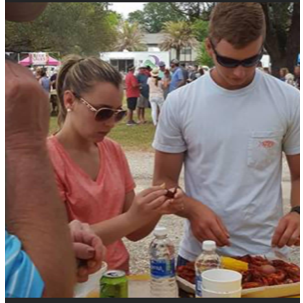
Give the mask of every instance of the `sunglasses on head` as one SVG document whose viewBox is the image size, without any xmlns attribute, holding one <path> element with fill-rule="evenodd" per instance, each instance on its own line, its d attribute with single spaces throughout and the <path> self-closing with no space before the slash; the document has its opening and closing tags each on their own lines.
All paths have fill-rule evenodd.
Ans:
<svg viewBox="0 0 303 303">
<path fill-rule="evenodd" d="M 118 122 L 122 120 L 126 115 L 127 111 L 122 109 L 116 109 L 106 108 L 101 108 L 97 109 L 94 107 L 87 101 L 83 98 L 79 96 L 78 96 L 74 93 L 73 93 L 75 97 L 81 101 L 90 111 L 94 112 L 95 116 L 95 120 L 99 122 L 105 121 L 113 117 L 114 115 L 115 121 L 116 122 Z"/>
<path fill-rule="evenodd" d="M 252 67 L 257 65 L 261 59 L 263 55 L 263 46 L 260 52 L 256 55 L 246 59 L 242 60 L 238 60 L 222 56 L 218 54 L 212 41 L 209 38 L 210 43 L 215 54 L 216 55 L 216 59 L 219 64 L 224 67 L 231 68 L 235 68 L 241 65 L 241 66 L 246 67 Z"/>
</svg>

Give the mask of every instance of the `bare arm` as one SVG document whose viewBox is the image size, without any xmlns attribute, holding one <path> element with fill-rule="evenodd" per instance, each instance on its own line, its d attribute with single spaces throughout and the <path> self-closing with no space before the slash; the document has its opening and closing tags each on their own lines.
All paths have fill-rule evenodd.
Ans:
<svg viewBox="0 0 303 303">
<path fill-rule="evenodd" d="M 127 214 L 123 212 L 123 214 L 108 220 L 95 224 L 91 226 L 92 230 L 101 238 L 105 246 L 115 242 L 115 241 L 119 240 L 135 231 L 141 224 L 139 220 L 136 221 L 130 220 Z"/>
<path fill-rule="evenodd" d="M 153 185 L 162 185 L 164 182 L 167 188 L 173 188 L 178 186 L 179 178 L 181 171 L 184 159 L 184 153 L 178 153 L 174 154 L 161 152 L 156 150 L 154 168 Z M 178 213 L 177 215 L 186 218 L 190 218 L 193 208 L 198 202 L 190 198 L 185 196 L 184 210 Z"/>
<path fill-rule="evenodd" d="M 297 155 L 287 156 L 288 165 L 290 170 L 291 178 L 291 205 L 292 207 L 301 205 L 300 204 L 300 154 Z"/>
<path fill-rule="evenodd" d="M 272 239 L 272 245 L 275 246 L 282 247 L 286 245 L 288 246 L 297 245 L 299 244 L 300 230 L 300 215 L 294 212 L 291 212 L 282 217 L 276 229 Z M 295 155 L 287 156 L 287 159 L 290 171 L 291 177 L 291 205 L 292 207 L 300 205 L 300 155 Z"/>
<path fill-rule="evenodd" d="M 186 218 L 190 221 L 193 234 L 199 241 L 210 240 L 214 240 L 220 246 L 229 245 L 229 234 L 222 221 L 211 209 L 202 203 L 204 201 L 198 201 L 183 194 L 178 194 L 175 200 L 177 201 L 181 200 L 183 204 L 183 209 L 175 214 L 181 217 Z M 173 154 L 156 151 L 155 160 L 154 177 L 153 181 L 154 185 L 165 183 L 169 188 L 178 186 L 178 183 L 180 174 L 184 160 L 184 153 Z"/>
<path fill-rule="evenodd" d="M 144 238 L 150 234 L 153 230 L 159 221 L 161 217 L 160 215 L 155 215 L 150 218 L 149 219 L 148 223 L 144 225 L 140 228 L 131 233 L 127 234 L 127 238 L 132 241 L 138 241 Z M 125 204 L 125 211 L 129 210 L 134 200 L 135 196 L 135 192 L 133 191 L 126 195 Z"/>
<path fill-rule="evenodd" d="M 133 234 L 130 238 L 135 241 L 140 239 L 146 235 L 149 231 L 149 230 L 145 228 L 145 222 L 149 222 L 148 226 L 150 230 L 155 223 L 151 223 L 159 219 L 159 209 L 164 203 L 166 199 L 165 196 L 166 191 L 159 187 L 152 187 L 154 188 L 147 189 L 135 196 L 133 191 L 126 196 L 126 203 L 123 214 L 108 220 L 92 225 L 92 228 L 96 234 L 100 237 L 105 245 L 108 245 L 126 236 Z M 142 228 L 143 230 L 138 233 L 136 232 Z"/>
<path fill-rule="evenodd" d="M 46 138 L 48 131 L 49 114 L 47 97 L 34 77 L 23 67 L 11 62 L 6 62 L 5 100 L 6 132 L 6 203 L 5 224 L 8 232 L 17 236 L 22 243 L 24 251 L 28 254 L 39 272 L 45 285 L 43 296 L 48 297 L 71 297 L 73 293 L 73 287 L 76 277 L 76 265 L 65 210 L 59 198 L 46 147 Z"/>
</svg>

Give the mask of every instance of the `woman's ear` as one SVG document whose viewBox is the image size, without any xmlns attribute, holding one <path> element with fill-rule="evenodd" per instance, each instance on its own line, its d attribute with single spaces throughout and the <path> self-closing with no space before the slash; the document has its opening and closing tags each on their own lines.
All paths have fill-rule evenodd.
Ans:
<svg viewBox="0 0 303 303">
<path fill-rule="evenodd" d="M 64 97 L 63 95 L 64 101 L 64 105 L 67 111 L 69 111 L 73 110 L 75 102 L 76 102 L 74 94 L 69 90 L 68 90 L 64 92 Z"/>
</svg>

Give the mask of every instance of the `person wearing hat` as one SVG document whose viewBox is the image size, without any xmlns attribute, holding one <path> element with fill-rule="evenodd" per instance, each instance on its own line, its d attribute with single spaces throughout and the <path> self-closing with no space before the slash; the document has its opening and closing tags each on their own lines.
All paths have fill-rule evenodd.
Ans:
<svg viewBox="0 0 303 303">
<path fill-rule="evenodd" d="M 101 265 L 103 248 L 101 240 L 81 222 L 71 222 L 68 226 L 66 213 L 63 205 L 60 201 L 46 146 L 49 123 L 49 114 L 48 99 L 46 94 L 28 69 L 9 60 L 5 60 L 5 121 L 6 185 L 5 240 L 5 296 L 17 298 L 22 297 L 72 297 L 77 273 L 79 282 L 87 280 L 89 274 L 99 269 Z M 42 13 L 48 3 L 6 3 L 5 12 L 6 20 L 16 22 L 32 21 Z M 78 273 L 76 267 L 75 257 L 95 262 L 93 267 L 80 267 Z"/>
<path fill-rule="evenodd" d="M 159 70 L 158 68 L 154 68 L 151 72 L 151 77 L 149 78 L 147 83 L 149 87 L 149 93 L 152 112 L 152 118 L 154 126 L 156 126 L 158 122 L 158 116 L 162 107 L 164 103 L 163 83 L 159 76 Z"/>
<path fill-rule="evenodd" d="M 134 111 L 136 110 L 138 98 L 140 97 L 140 85 L 137 79 L 134 74 L 135 70 L 135 66 L 134 65 L 130 65 L 129 67 L 128 65 L 128 72 L 125 78 L 126 93 L 127 101 L 127 105 L 128 111 L 127 118 L 128 116 L 127 126 L 133 126 L 139 124 L 134 121 L 133 116 Z"/>
<path fill-rule="evenodd" d="M 171 59 L 171 64 L 170 64 L 172 72 L 172 77 L 169 88 L 169 93 L 184 85 L 185 83 L 183 71 L 181 67 L 179 66 L 179 62 L 177 59 L 173 59 L 172 61 Z"/>
<path fill-rule="evenodd" d="M 142 64 L 139 68 L 139 72 L 137 76 L 138 83 L 140 84 L 140 96 L 138 100 L 137 108 L 137 112 L 138 118 L 139 123 L 144 124 L 146 123 L 145 116 L 145 108 L 149 108 L 149 88 L 147 84 L 149 77 L 150 72 L 149 72 L 147 67 L 143 65 Z"/>
<path fill-rule="evenodd" d="M 165 62 L 161 61 L 160 61 L 158 65 L 159 65 L 159 78 L 163 79 L 166 65 Z"/>
</svg>

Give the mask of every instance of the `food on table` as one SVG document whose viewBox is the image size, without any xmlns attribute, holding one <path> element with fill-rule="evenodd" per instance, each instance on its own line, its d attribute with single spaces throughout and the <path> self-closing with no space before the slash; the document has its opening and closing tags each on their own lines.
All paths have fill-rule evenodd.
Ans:
<svg viewBox="0 0 303 303">
<path fill-rule="evenodd" d="M 247 262 L 239 260 L 229 257 L 221 257 L 221 262 L 222 268 L 236 271 L 241 272 L 239 271 L 244 271 L 249 269 L 249 265 Z"/>
<path fill-rule="evenodd" d="M 256 256 L 246 255 L 247 256 L 231 258 L 222 257 L 222 266 L 229 269 L 238 271 L 242 273 L 242 287 L 243 289 L 277 285 L 295 283 L 300 282 L 300 268 L 296 265 L 292 263 L 288 263 L 282 260 L 269 260 L 260 256 Z M 190 262 L 186 265 L 177 267 L 177 275 L 195 285 L 195 275 L 194 262 Z M 244 264 L 235 262 L 236 260 L 244 262 Z M 248 269 L 246 264 L 248 264 Z"/>
</svg>

